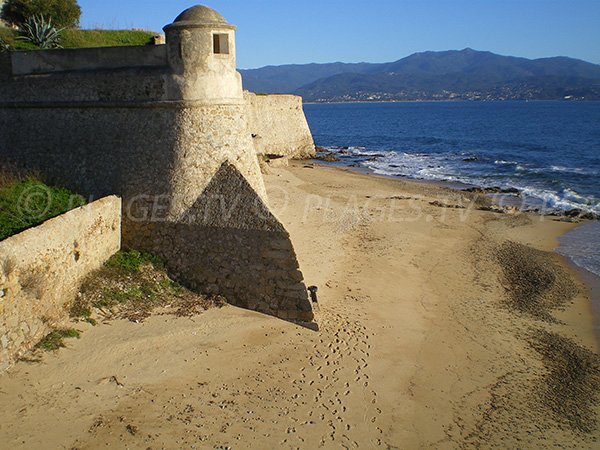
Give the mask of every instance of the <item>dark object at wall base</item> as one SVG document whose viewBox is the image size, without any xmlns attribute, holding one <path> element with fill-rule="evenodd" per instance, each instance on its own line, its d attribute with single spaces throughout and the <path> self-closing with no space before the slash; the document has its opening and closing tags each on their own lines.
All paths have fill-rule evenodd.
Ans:
<svg viewBox="0 0 600 450">
<path fill-rule="evenodd" d="M 318 289 L 317 286 L 310 286 L 307 288 L 310 293 L 310 295 L 312 303 L 318 303 L 317 294 Z"/>
</svg>

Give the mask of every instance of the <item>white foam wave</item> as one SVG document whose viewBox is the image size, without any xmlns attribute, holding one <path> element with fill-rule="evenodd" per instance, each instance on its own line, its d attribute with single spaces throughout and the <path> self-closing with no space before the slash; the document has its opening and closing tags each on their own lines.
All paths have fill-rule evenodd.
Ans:
<svg viewBox="0 0 600 450">
<path fill-rule="evenodd" d="M 463 160 L 464 155 L 460 154 L 450 155 L 446 153 L 415 153 L 369 150 L 363 147 L 336 148 L 332 146 L 331 150 L 339 153 L 342 158 L 345 154 L 351 157 L 366 157 L 359 163 L 379 175 L 404 177 L 436 181 L 455 182 L 484 187 L 516 188 L 531 200 L 531 204 L 543 210 L 564 210 L 579 209 L 586 212 L 600 214 L 600 200 L 595 198 L 582 195 L 571 188 L 560 192 L 521 181 L 508 177 L 502 180 L 492 180 L 484 173 L 476 174 L 470 169 L 466 169 Z M 522 172 L 548 172 L 548 168 L 531 167 L 525 164 L 504 160 L 497 160 L 493 162 L 498 165 L 515 165 L 515 170 Z M 561 169 L 563 166 L 551 166 Z"/>
<path fill-rule="evenodd" d="M 569 167 L 553 165 L 549 167 L 552 172 L 572 173 L 574 174 L 595 175 L 599 175 L 598 171 L 582 168 Z"/>
<path fill-rule="evenodd" d="M 561 194 L 545 189 L 526 186 L 520 189 L 523 195 L 531 197 L 540 200 L 542 209 L 546 209 L 569 210 L 576 209 L 591 213 L 600 214 L 600 202 L 596 199 L 583 197 L 571 190 L 566 190 Z"/>
<path fill-rule="evenodd" d="M 522 163 L 512 162 L 510 161 L 496 160 L 494 164 L 501 165 L 514 165 L 516 171 L 525 173 L 526 172 L 538 174 L 548 173 L 564 173 L 582 175 L 598 175 L 599 171 L 583 168 L 569 167 L 553 165 L 548 167 L 538 167 Z"/>
<path fill-rule="evenodd" d="M 565 198 L 570 199 L 571 199 L 578 202 L 583 203 L 587 202 L 589 200 L 587 198 L 581 195 L 574 190 L 573 189 L 566 188 L 563 192 Z"/>
<path fill-rule="evenodd" d="M 381 157 L 363 162 L 363 165 L 378 174 L 395 176 L 399 175 L 414 178 L 437 180 L 445 179 L 453 174 L 447 172 L 448 167 L 442 164 L 443 160 L 433 155 L 417 154 L 411 154 L 403 152 L 384 152 Z"/>
</svg>

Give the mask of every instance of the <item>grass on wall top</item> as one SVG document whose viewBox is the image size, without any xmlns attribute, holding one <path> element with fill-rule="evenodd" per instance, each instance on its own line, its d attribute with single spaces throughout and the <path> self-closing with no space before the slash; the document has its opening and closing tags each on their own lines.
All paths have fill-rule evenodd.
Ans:
<svg viewBox="0 0 600 450">
<path fill-rule="evenodd" d="M 31 176 L 15 176 L 0 167 L 0 240 L 2 240 L 70 210 L 85 204 L 84 198 L 66 189 L 48 186 L 41 181 Z"/>
<path fill-rule="evenodd" d="M 81 48 L 100 47 L 127 46 L 146 45 L 151 43 L 152 37 L 156 34 L 148 31 L 120 30 L 96 30 L 64 29 L 61 34 L 60 44 L 64 48 Z M 4 27 L 0 27 L 0 38 L 6 43 L 16 50 L 28 50 L 35 49 L 35 46 L 30 43 L 16 39 L 18 35 L 17 31 L 13 29 Z"/>
</svg>

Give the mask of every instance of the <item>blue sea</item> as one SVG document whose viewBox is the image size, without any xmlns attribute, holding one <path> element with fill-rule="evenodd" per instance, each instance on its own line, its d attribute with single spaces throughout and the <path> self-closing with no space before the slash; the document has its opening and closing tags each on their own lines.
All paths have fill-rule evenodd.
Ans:
<svg viewBox="0 0 600 450">
<path fill-rule="evenodd" d="M 536 101 L 501 101 L 495 102 L 417 102 L 395 103 L 307 104 L 304 108 L 316 144 L 336 153 L 342 164 L 357 166 L 381 175 L 447 182 L 455 186 L 474 186 L 518 190 L 520 194 L 515 199 L 525 207 L 544 211 L 576 209 L 600 215 L 600 102 Z M 571 236 L 566 236 L 560 251 L 570 256 L 575 263 L 600 276 L 600 222 L 594 222 L 580 230 L 576 229 Z"/>
</svg>

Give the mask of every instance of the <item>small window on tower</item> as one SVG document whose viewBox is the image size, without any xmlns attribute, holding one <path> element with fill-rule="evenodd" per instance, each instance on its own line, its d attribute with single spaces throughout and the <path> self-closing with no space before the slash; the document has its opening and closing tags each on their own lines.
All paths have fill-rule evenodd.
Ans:
<svg viewBox="0 0 600 450">
<path fill-rule="evenodd" d="M 229 45 L 228 38 L 229 38 L 228 34 L 213 34 L 213 50 L 215 54 L 229 54 Z"/>
</svg>

